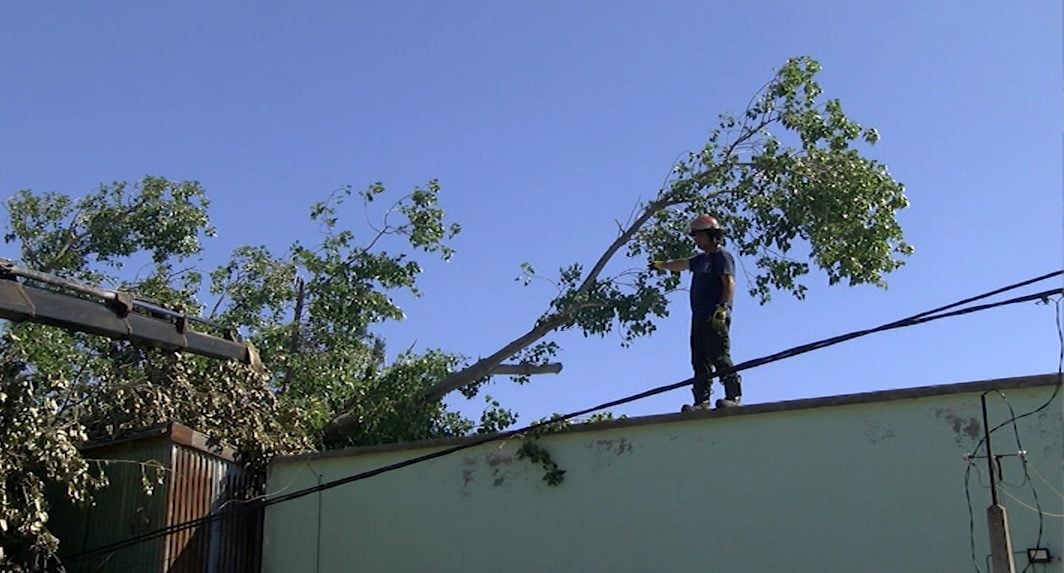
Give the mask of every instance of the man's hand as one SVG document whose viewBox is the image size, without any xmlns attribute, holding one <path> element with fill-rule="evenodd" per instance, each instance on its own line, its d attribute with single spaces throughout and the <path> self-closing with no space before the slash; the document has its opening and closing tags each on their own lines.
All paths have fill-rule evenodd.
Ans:
<svg viewBox="0 0 1064 573">
<path fill-rule="evenodd" d="M 728 310 L 726 306 L 722 305 L 718 305 L 715 309 L 711 319 L 711 323 L 715 328 L 722 329 L 726 327 L 728 319 Z"/>
</svg>

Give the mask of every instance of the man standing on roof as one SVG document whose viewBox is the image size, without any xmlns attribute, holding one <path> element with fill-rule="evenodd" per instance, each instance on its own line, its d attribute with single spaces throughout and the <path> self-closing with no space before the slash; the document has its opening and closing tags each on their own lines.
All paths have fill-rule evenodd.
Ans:
<svg viewBox="0 0 1064 573">
<path fill-rule="evenodd" d="M 690 295 L 692 318 L 690 341 L 692 366 L 694 371 L 693 388 L 694 402 L 692 406 L 684 406 L 684 410 L 697 409 L 708 409 L 713 373 L 732 369 L 729 332 L 732 306 L 735 288 L 733 255 L 722 247 L 724 232 L 715 218 L 709 215 L 700 215 L 689 223 L 689 234 L 702 252 L 691 258 L 666 261 L 652 261 L 652 266 L 657 269 L 677 272 L 687 270 L 692 272 Z M 720 376 L 726 395 L 715 403 L 717 408 L 737 407 L 741 403 L 741 377 L 736 373 L 730 372 Z"/>
</svg>

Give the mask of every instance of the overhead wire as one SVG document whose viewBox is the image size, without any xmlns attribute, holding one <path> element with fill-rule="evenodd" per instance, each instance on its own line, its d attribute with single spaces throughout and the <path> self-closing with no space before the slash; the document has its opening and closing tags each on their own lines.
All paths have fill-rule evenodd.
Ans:
<svg viewBox="0 0 1064 573">
<path fill-rule="evenodd" d="M 1040 518 L 1045 517 L 1064 518 L 1064 514 L 1058 514 L 1047 512 L 1040 508 L 1029 505 L 1006 490 L 1003 490 L 1003 493 L 1021 506 L 1038 514 Z M 1036 546 L 1041 548 L 1041 541 Z"/>
<path fill-rule="evenodd" d="M 1044 476 L 1038 469 L 1036 465 L 1028 461 L 1031 468 L 1043 483 L 1055 494 L 1060 497 L 1064 500 L 1064 493 L 1056 489 L 1056 487 L 1050 482 Z"/>
<path fill-rule="evenodd" d="M 1046 511 L 1043 509 L 1029 505 L 1025 502 L 1012 494 L 1007 490 L 1003 489 L 1001 493 L 1012 499 L 1021 506 L 1027 509 L 1044 516 L 1058 518 L 1064 518 L 1064 514 L 1058 514 Z M 975 468 L 979 475 L 980 481 L 983 476 L 983 470 Z M 975 467 L 973 463 L 968 466 L 968 468 Z M 987 486 L 983 485 L 985 489 Z"/>
<path fill-rule="evenodd" d="M 1035 504 L 1034 510 L 1038 513 L 1038 532 L 1035 547 L 1042 547 L 1042 541 L 1044 530 L 1044 520 L 1045 516 L 1064 517 L 1064 515 L 1051 514 L 1043 511 L 1036 487 L 1030 478 L 1029 467 L 1029 461 L 1026 455 L 1021 455 L 1021 461 L 1025 477 L 1030 486 L 1031 494 Z M 1062 328 L 1060 310 L 1061 301 L 1064 297 L 1059 297 L 1055 302 L 1055 315 L 1059 345 L 1058 362 L 1058 382 L 1054 389 L 1054 397 L 1064 382 L 1064 328 Z M 1017 418 L 1011 405 L 1006 397 L 1006 403 L 1009 408 L 1018 451 L 1023 452 L 1024 450 L 1020 441 Z M 1030 507 L 1007 491 L 1003 490 L 1006 495 L 1021 505 L 1030 509 Z M 1020 573 L 1025 573 L 1034 565 L 1030 560 Z M 1048 406 L 1048 402 L 1042 406 Z"/>
<path fill-rule="evenodd" d="M 990 429 L 989 434 L 1009 424 L 1013 425 L 1018 452 L 1024 452 L 1019 438 L 1017 421 L 1046 409 L 1056 398 L 1064 382 L 1064 326 L 1061 315 L 1061 303 L 1064 297 L 1058 297 L 1055 302 L 1055 322 L 1058 338 L 1058 363 L 1057 382 L 1050 397 L 1038 407 L 1018 417 L 1003 393 L 998 392 L 1008 405 L 1011 417 Z M 969 532 L 972 564 L 977 573 L 981 573 L 976 560 L 975 545 L 974 518 L 970 492 L 970 475 L 976 455 L 985 440 L 985 436 L 980 439 L 968 460 L 968 465 L 965 472 L 965 494 L 969 518 Z M 1025 482 L 1031 485 L 1032 495 L 1037 507 L 1031 507 L 1014 496 L 1006 490 L 1001 491 L 1021 505 L 1038 513 L 1039 517 L 1036 547 L 1040 547 L 1044 529 L 1044 516 L 1060 517 L 1064 516 L 1044 512 L 1038 499 L 1037 491 L 1031 481 L 1027 469 L 1029 461 L 1021 454 L 1021 462 L 1024 468 Z M 982 487 L 989 487 L 981 483 L 982 471 L 976 470 Z M 1025 572 L 1031 567 L 1032 563 L 1028 562 L 1021 573 Z M 988 471 L 994 471 L 994 467 L 988 467 Z"/>
<path fill-rule="evenodd" d="M 1034 547 L 1041 547 L 1044 530 L 1044 515 L 1038 495 L 1037 489 L 1030 478 L 1025 451 L 1021 442 L 1018 425 L 1016 422 L 1017 418 L 1011 403 L 1003 392 L 998 391 L 1008 408 L 1011 417 L 1013 430 L 1018 454 L 1024 474 L 1026 484 L 1030 486 L 1031 495 L 1034 501 L 1036 510 L 1038 513 L 1038 531 Z M 1024 505 L 1021 501 L 1005 489 L 1001 489 L 1007 496 Z M 1020 573 L 1024 573 L 1033 565 L 1029 562 Z"/>
<path fill-rule="evenodd" d="M 136 535 L 123 540 L 88 550 L 66 558 L 72 560 L 110 552 L 177 532 L 207 524 L 248 512 L 294 500 L 309 495 L 449 455 L 485 444 L 544 429 L 567 420 L 689 386 L 692 380 L 685 379 L 567 414 L 561 415 L 520 428 L 468 439 L 454 446 L 307 488 L 254 503 Z M 796 356 L 871 334 L 1020 303 L 1043 299 L 1061 293 L 1063 289 L 1057 288 L 996 302 L 944 312 L 959 306 L 1064 274 L 1064 269 L 1016 283 L 876 327 L 853 332 L 803 345 L 737 364 L 729 369 L 721 369 L 712 375 L 717 377 L 749 369 Z"/>
<path fill-rule="evenodd" d="M 974 514 L 971 497 L 970 478 L 971 470 L 975 465 L 971 458 L 969 459 L 964 478 L 964 486 L 965 496 L 967 504 L 969 528 L 969 533 L 970 555 L 975 573 L 982 573 L 979 567 L 976 559 L 975 546 L 975 527 Z"/>
</svg>

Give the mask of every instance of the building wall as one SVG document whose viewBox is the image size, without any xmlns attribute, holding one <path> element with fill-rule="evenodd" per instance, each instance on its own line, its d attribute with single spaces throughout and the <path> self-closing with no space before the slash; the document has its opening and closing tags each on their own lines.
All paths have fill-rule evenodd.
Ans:
<svg viewBox="0 0 1064 573">
<path fill-rule="evenodd" d="M 977 566 L 987 572 L 985 510 L 990 503 L 985 460 L 976 461 L 969 484 L 975 526 L 970 528 L 965 492 L 966 455 L 982 437 L 980 393 L 999 388 L 1008 402 L 993 392 L 988 399 L 992 427 L 1010 418 L 1008 404 L 1020 415 L 1040 407 L 1054 393 L 1055 375 L 750 406 L 736 412 L 679 414 L 617 421 L 552 435 L 541 441 L 566 474 L 561 486 L 546 485 L 542 469 L 514 457 L 518 442 L 492 443 L 268 508 L 263 557 L 265 571 L 531 571 L 878 571 L 974 571 L 970 545 L 974 539 Z M 1043 516 L 1041 542 L 1058 560 L 1028 571 L 1064 571 L 1061 564 L 1064 506 L 1064 423 L 1059 393 L 1046 409 L 1016 421 L 1017 434 L 1028 453 L 1029 484 L 1018 457 L 1002 457 L 1002 501 L 1008 510 L 1014 548 L 1017 552 L 1036 545 L 1039 521 L 1030 487 L 1036 489 Z M 278 460 L 273 467 L 268 492 L 290 492 L 441 449 L 440 444 L 369 449 Z M 993 433 L 994 453 L 1016 453 L 1016 440 L 1010 424 Z M 1017 555 L 1018 571 L 1026 565 L 1025 555 Z"/>
</svg>

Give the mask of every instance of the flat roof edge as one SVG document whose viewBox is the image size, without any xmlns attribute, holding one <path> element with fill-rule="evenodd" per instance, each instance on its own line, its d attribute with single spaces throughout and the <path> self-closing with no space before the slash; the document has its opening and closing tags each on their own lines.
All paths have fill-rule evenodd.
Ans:
<svg viewBox="0 0 1064 573">
<path fill-rule="evenodd" d="M 180 423 L 171 421 L 149 426 L 124 434 L 117 438 L 107 437 L 88 441 L 80 446 L 78 450 L 99 452 L 119 446 L 141 441 L 159 438 L 229 462 L 234 462 L 236 451 L 231 447 L 222 443 L 219 447 L 211 447 L 209 438 L 204 434 Z"/>
<path fill-rule="evenodd" d="M 740 408 L 651 415 L 578 424 L 555 433 L 559 434 L 605 430 L 663 423 L 688 421 L 695 419 L 742 416 L 902 400 L 988 391 L 1052 386 L 1060 384 L 1064 378 L 1058 373 L 1012 377 L 960 383 L 903 388 L 745 405 Z M 479 435 L 441 438 L 358 447 L 277 457 L 271 462 L 271 466 L 277 464 L 422 449 L 456 446 L 486 436 Z"/>
</svg>

